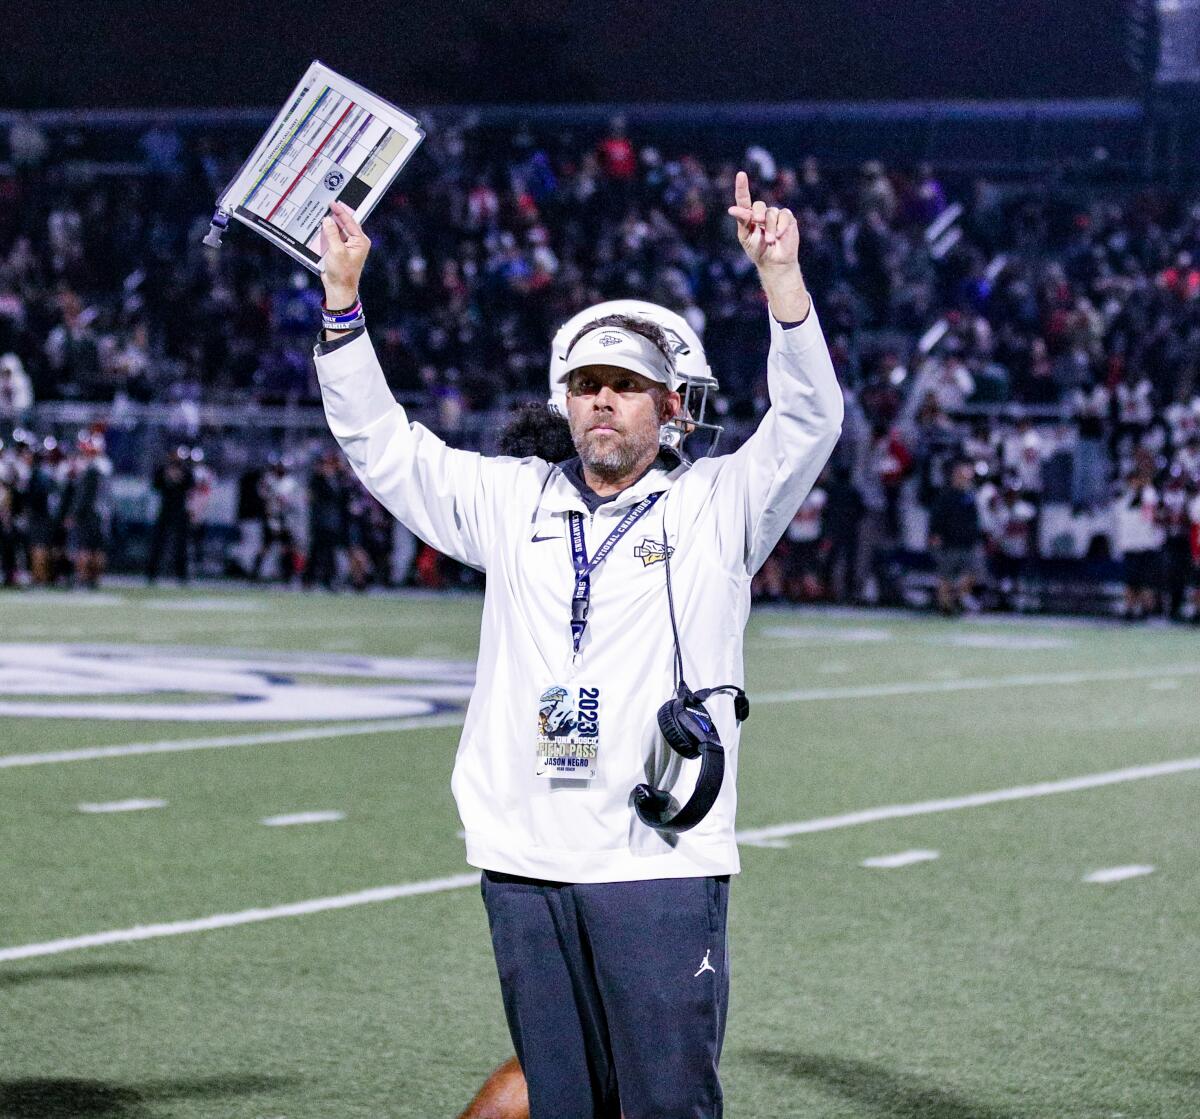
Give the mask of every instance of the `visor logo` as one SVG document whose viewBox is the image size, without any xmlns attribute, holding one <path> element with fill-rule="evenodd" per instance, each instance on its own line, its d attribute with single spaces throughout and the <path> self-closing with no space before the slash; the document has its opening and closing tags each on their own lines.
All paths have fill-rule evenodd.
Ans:
<svg viewBox="0 0 1200 1119">
<path fill-rule="evenodd" d="M 606 334 L 599 337 L 598 344 L 606 347 L 620 344 L 623 340 L 621 336 L 610 334 Z"/>
</svg>

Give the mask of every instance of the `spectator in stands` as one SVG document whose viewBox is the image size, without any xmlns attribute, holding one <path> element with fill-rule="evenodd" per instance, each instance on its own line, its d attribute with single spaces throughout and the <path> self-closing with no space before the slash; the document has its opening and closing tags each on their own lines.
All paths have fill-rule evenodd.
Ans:
<svg viewBox="0 0 1200 1119">
<path fill-rule="evenodd" d="M 165 549 L 170 544 L 175 576 L 181 584 L 188 581 L 189 567 L 190 521 L 188 499 L 194 485 L 194 476 L 191 464 L 189 447 L 179 446 L 172 451 L 154 472 L 153 487 L 160 500 L 148 553 L 146 572 L 147 581 L 152 584 L 156 581 Z"/>
<path fill-rule="evenodd" d="M 913 221 L 922 226 L 928 226 L 947 208 L 947 199 L 943 186 L 937 178 L 931 164 L 924 162 L 918 166 L 916 179 L 913 185 L 911 208 Z"/>
<path fill-rule="evenodd" d="M 30 115 L 23 113 L 16 113 L 10 123 L 8 136 L 10 157 L 19 174 L 29 176 L 36 172 L 45 161 L 49 151 L 49 142 L 44 131 L 36 124 Z"/>
<path fill-rule="evenodd" d="M 1169 433 L 1171 445 L 1176 448 L 1182 447 L 1200 436 L 1200 392 L 1194 393 L 1192 387 L 1182 382 L 1177 388 L 1175 399 L 1168 405 L 1163 414 Z"/>
<path fill-rule="evenodd" d="M 1144 375 L 1138 378 L 1128 377 L 1117 384 L 1115 391 L 1117 422 L 1114 431 L 1114 454 L 1120 453 L 1123 446 L 1136 446 L 1137 442 L 1147 431 L 1155 418 L 1153 401 L 1154 391 L 1149 378 Z"/>
<path fill-rule="evenodd" d="M 610 179 L 627 183 L 634 179 L 637 169 L 637 160 L 634 147 L 627 135 L 627 122 L 623 116 L 615 116 L 610 122 L 608 133 L 598 146 L 597 151 L 602 171 Z"/>
<path fill-rule="evenodd" d="M 1096 385 L 1088 390 L 1077 390 L 1072 401 L 1077 433 L 1072 460 L 1071 497 L 1072 504 L 1077 511 L 1091 511 L 1098 508 L 1108 497 L 1111 468 L 1107 436 L 1110 395 L 1104 386 Z"/>
<path fill-rule="evenodd" d="M 941 359 L 932 359 L 923 371 L 920 385 L 925 391 L 933 394 L 940 408 L 952 413 L 961 411 L 975 391 L 975 381 L 960 353 L 953 350 Z"/>
<path fill-rule="evenodd" d="M 959 461 L 952 466 L 950 487 L 939 494 L 931 510 L 929 544 L 937 565 L 937 607 L 943 615 L 952 616 L 965 610 L 978 608 L 972 595 L 981 569 L 980 555 L 981 529 L 975 486 L 975 467 L 971 461 Z"/>
<path fill-rule="evenodd" d="M 913 458 L 898 428 L 877 424 L 874 430 L 870 453 L 871 468 L 878 478 L 884 501 L 884 535 L 886 544 L 891 545 L 896 543 L 902 536 L 900 509 L 902 487 L 912 470 Z"/>
<path fill-rule="evenodd" d="M 1018 490 L 1031 498 L 1037 499 L 1043 491 L 1042 467 L 1047 451 L 1047 442 L 1032 422 L 1026 419 L 1018 421 L 1015 429 L 1010 431 L 1001 441 L 1001 465 L 1004 472 L 1014 480 Z"/>
<path fill-rule="evenodd" d="M 1153 484 L 1153 460 L 1148 456 L 1143 456 L 1127 478 L 1116 499 L 1114 511 L 1118 545 L 1124 560 L 1125 593 L 1122 616 L 1130 620 L 1145 618 L 1154 612 L 1157 592 L 1161 581 L 1161 553 L 1165 540 L 1165 531 L 1160 517 L 1159 496 Z"/>
<path fill-rule="evenodd" d="M 0 356 L 0 418 L 18 418 L 33 406 L 34 400 L 32 384 L 19 357 L 12 352 Z"/>
<path fill-rule="evenodd" d="M 962 431 L 941 408 L 935 395 L 931 392 L 926 394 L 916 415 L 912 430 L 913 454 L 913 471 L 917 480 L 917 500 L 927 511 L 939 493 L 948 484 L 951 464 L 962 454 Z"/>
<path fill-rule="evenodd" d="M 79 296 L 68 288 L 60 292 L 58 303 L 61 320 L 49 333 L 44 348 L 48 371 L 52 378 L 45 387 L 50 391 L 36 393 L 40 397 L 73 397 L 94 398 L 99 379 L 99 341 L 91 325 L 95 317 L 95 312 L 85 311 Z"/>
<path fill-rule="evenodd" d="M 881 162 L 877 160 L 871 160 L 863 163 L 860 174 L 859 199 L 860 212 L 865 216 L 874 214 L 885 222 L 890 222 L 895 215 L 897 204 L 896 192 Z"/>
</svg>

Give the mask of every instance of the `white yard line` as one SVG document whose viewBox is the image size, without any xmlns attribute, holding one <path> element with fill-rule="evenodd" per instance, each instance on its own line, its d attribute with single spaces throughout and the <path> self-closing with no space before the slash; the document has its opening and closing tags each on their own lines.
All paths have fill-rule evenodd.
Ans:
<svg viewBox="0 0 1200 1119">
<path fill-rule="evenodd" d="M 292 917 L 468 887 L 479 883 L 479 872 L 364 890 L 353 893 L 231 913 L 218 914 L 198 919 L 138 926 L 39 943 L 0 949 L 0 962 L 4 962 L 58 954 L 86 948 L 125 943 L 232 927 L 286 917 Z"/>
<path fill-rule="evenodd" d="M 1200 662 L 1170 665 L 1146 666 L 1108 670 L 1080 670 L 992 677 L 970 677 L 948 680 L 903 681 L 832 688 L 802 689 L 751 694 L 751 703 L 784 703 L 883 697 L 1042 686 L 1062 686 L 1189 675 L 1200 675 Z"/>
<path fill-rule="evenodd" d="M 1007 802 L 1085 790 L 1150 778 L 1200 770 L 1200 756 L 1058 780 L 1025 785 L 956 797 L 877 807 L 844 814 L 745 830 L 737 834 L 738 843 L 760 844 L 765 840 L 776 840 L 802 834 L 809 834 L 887 820 L 928 815 Z"/>
<path fill-rule="evenodd" d="M 867 868 L 890 869 L 901 868 L 922 862 L 936 860 L 940 853 L 934 850 L 913 849 L 889 855 L 872 857 L 863 860 L 860 865 Z"/>
<path fill-rule="evenodd" d="M 334 810 L 327 811 L 311 811 L 272 816 L 261 819 L 261 824 L 271 827 L 282 827 L 318 823 L 343 821 L 347 815 L 343 812 Z"/>
<path fill-rule="evenodd" d="M 419 895 L 465 888 L 478 884 L 478 872 L 366 890 L 354 893 L 164 924 L 147 925 L 0 949 L 0 963 L 88 948 L 217 929 Z M 1164 776 L 1200 769 L 1200 757 L 1071 778 L 1063 781 L 1016 787 L 957 798 L 898 805 L 739 832 L 737 842 L 761 846 L 776 846 L 769 841 L 792 835 L 812 833 L 889 819 L 920 815 L 1098 787 L 1157 776 Z"/>
<path fill-rule="evenodd" d="M 82 813 L 89 814 L 101 814 L 127 812 L 167 807 L 167 801 L 162 799 L 134 798 L 119 801 L 91 803 L 85 802 L 77 805 L 77 810 Z"/>
<path fill-rule="evenodd" d="M 1200 675 L 1200 662 L 1112 670 L 1078 671 L 929 681 L 924 680 L 759 693 L 752 695 L 752 703 L 772 704 L 846 700 L 1038 686 L 1061 686 L 1178 676 Z M 425 728 L 461 726 L 463 715 L 450 713 L 443 715 L 324 726 L 253 734 L 173 740 L 0 756 L 0 769 L 152 754 L 324 739 Z"/>
<path fill-rule="evenodd" d="M 462 724 L 461 714 L 447 714 L 399 719 L 318 726 L 252 734 L 133 743 L 37 753 L 0 756 L 0 769 L 155 754 L 162 754 L 278 743 L 295 742 L 431 728 L 456 727 Z"/>
<path fill-rule="evenodd" d="M 1131 878 L 1149 875 L 1155 871 L 1155 867 L 1150 865 L 1127 865 L 1096 870 L 1085 876 L 1083 881 L 1089 883 L 1105 884 L 1123 881 Z"/>
</svg>

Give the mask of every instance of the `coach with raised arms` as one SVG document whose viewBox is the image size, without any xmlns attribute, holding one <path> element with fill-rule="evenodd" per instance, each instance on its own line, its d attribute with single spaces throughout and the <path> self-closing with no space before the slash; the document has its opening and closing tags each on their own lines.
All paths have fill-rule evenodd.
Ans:
<svg viewBox="0 0 1200 1119">
<path fill-rule="evenodd" d="M 798 261 L 799 230 L 793 214 L 752 200 L 747 176 L 739 172 L 731 212 L 742 248 L 756 267 L 768 304 L 770 407 L 753 435 L 733 454 L 690 462 L 660 442 L 660 430 L 682 406 L 671 345 L 655 325 L 616 315 L 585 325 L 569 347 L 563 372 L 575 458 L 556 466 L 537 458 L 492 458 L 451 448 L 407 416 L 390 391 L 371 344 L 357 287 L 371 244 L 348 208 L 337 204 L 324 224 L 324 333 L 315 358 L 328 423 L 358 476 L 383 505 L 428 545 L 487 574 L 476 680 L 454 766 L 452 787 L 465 831 L 468 863 L 480 869 L 505 1011 L 528 1087 L 532 1119 L 624 1115 L 626 1119 L 721 1116 L 723 1104 L 718 1069 L 728 998 L 726 927 L 730 876 L 740 870 L 734 828 L 740 718 L 744 718 L 742 638 L 750 607 L 750 583 L 817 477 L 838 438 L 844 405 Z M 667 739 L 686 731 L 703 739 L 703 766 Z M 693 719 L 682 729 L 659 718 L 664 705 Z M 710 757 L 723 760 L 724 779 L 711 780 Z"/>
</svg>

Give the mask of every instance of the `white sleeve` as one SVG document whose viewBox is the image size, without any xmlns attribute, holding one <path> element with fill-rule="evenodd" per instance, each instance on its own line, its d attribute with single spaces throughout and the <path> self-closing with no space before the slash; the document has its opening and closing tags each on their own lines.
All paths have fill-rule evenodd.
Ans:
<svg viewBox="0 0 1200 1119">
<path fill-rule="evenodd" d="M 331 430 L 362 483 L 397 519 L 421 539 L 444 554 L 483 571 L 492 538 L 491 495 L 494 491 L 495 464 L 476 453 L 452 449 L 420 424 L 410 423 L 402 406 L 393 398 L 366 331 L 359 337 L 315 359 L 326 417 Z"/>
<path fill-rule="evenodd" d="M 770 315 L 771 340 L 767 374 L 771 405 L 756 431 L 734 454 L 721 459 L 715 486 L 723 517 L 735 511 L 743 528 L 737 559 L 753 574 L 763 564 L 817 479 L 840 435 L 844 409 L 843 399 L 814 306 L 804 323 L 786 330 Z"/>
</svg>

